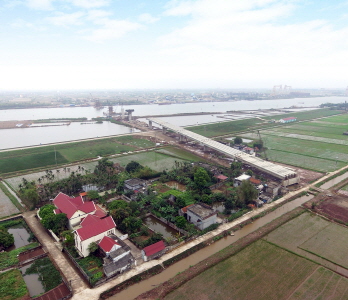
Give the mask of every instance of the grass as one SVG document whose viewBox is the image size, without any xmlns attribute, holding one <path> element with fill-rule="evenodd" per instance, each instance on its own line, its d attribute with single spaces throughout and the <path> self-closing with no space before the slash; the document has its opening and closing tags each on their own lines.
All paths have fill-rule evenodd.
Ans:
<svg viewBox="0 0 348 300">
<path fill-rule="evenodd" d="M 285 299 L 293 291 L 317 268 L 316 264 L 261 240 L 254 243 L 235 255 L 223 261 L 192 279 L 184 284 L 176 290 L 165 297 L 166 300 L 187 299 L 231 299 L 232 294 L 234 299 L 256 299 L 260 300 L 265 299 Z"/>
<path fill-rule="evenodd" d="M 23 278 L 19 270 L 15 269 L 5 272 L 0 274 L 0 291 L 1 299 L 4 300 L 17 300 L 22 299 L 26 296 L 30 296 Z"/>
<path fill-rule="evenodd" d="M 17 265 L 19 261 L 17 257 L 20 253 L 30 249 L 34 248 L 38 246 L 38 243 L 31 243 L 31 244 L 18 248 L 9 252 L 4 252 L 0 253 L 0 270 L 3 270 L 9 267 Z"/>
<path fill-rule="evenodd" d="M 15 207 L 20 211 L 22 211 L 24 210 L 22 206 L 19 202 L 16 197 L 11 194 L 11 193 L 5 186 L 1 181 L 0 184 L 0 188 L 4 193 L 10 200 Z"/>
<path fill-rule="evenodd" d="M 289 300 L 302 299 L 328 299 L 335 300 L 344 299 L 348 299 L 348 291 L 347 287 L 348 283 L 348 279 L 345 278 L 329 270 L 322 267 L 319 267 L 289 298 Z"/>
<path fill-rule="evenodd" d="M 346 254 L 346 250 L 348 247 L 348 231 L 345 227 L 338 225 L 334 223 L 328 223 L 329 225 L 306 241 L 300 246 L 300 248 L 311 253 L 344 267 L 344 268 L 348 268 L 348 258 Z"/>
<path fill-rule="evenodd" d="M 100 279 L 104 276 L 103 273 L 103 267 L 102 269 L 103 262 L 102 258 L 94 256 L 95 255 L 90 255 L 90 256 L 77 260 L 77 262 L 82 268 L 86 273 L 89 276 L 91 284 L 93 285 Z"/>
</svg>

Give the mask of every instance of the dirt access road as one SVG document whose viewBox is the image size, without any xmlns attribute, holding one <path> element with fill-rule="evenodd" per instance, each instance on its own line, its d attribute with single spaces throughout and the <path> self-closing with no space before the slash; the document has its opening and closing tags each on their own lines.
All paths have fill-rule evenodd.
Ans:
<svg viewBox="0 0 348 300">
<path fill-rule="evenodd" d="M 51 258 L 53 259 L 60 269 L 60 270 L 71 284 L 73 291 L 73 295 L 81 292 L 84 290 L 89 288 L 87 284 L 81 279 L 77 271 L 73 268 L 68 259 L 66 259 L 62 252 L 58 249 L 54 243 L 54 241 L 51 237 L 46 231 L 36 217 L 36 211 L 23 212 L 23 216 L 28 225 L 39 241 L 47 250 L 50 254 Z"/>
</svg>

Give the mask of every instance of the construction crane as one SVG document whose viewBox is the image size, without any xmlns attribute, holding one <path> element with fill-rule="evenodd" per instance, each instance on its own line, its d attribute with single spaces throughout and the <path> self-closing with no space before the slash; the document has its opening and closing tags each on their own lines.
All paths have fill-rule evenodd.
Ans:
<svg viewBox="0 0 348 300">
<path fill-rule="evenodd" d="M 283 92 L 284 90 L 284 94 L 286 94 L 290 93 L 290 92 L 292 88 L 291 86 L 285 85 L 284 84 Z"/>
<path fill-rule="evenodd" d="M 262 149 L 264 156 L 265 160 L 268 161 L 268 159 L 264 145 L 263 140 L 262 141 L 260 130 L 257 130 L 257 132 L 259 139 L 261 145 L 262 143 Z"/>
<path fill-rule="evenodd" d="M 273 88 L 272 96 L 276 96 L 276 95 L 281 93 L 282 89 L 282 85 L 275 85 Z"/>
</svg>

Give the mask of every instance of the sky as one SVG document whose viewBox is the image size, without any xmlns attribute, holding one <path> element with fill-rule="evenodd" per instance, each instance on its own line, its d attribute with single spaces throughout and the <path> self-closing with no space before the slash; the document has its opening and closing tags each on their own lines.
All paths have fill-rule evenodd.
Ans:
<svg viewBox="0 0 348 300">
<path fill-rule="evenodd" d="M 0 0 L 0 90 L 19 89 L 179 89 L 202 88 L 271 88 L 275 85 L 289 85 L 293 88 L 347 88 L 348 79 L 348 1 L 299 0 L 100 0 Z"/>
</svg>

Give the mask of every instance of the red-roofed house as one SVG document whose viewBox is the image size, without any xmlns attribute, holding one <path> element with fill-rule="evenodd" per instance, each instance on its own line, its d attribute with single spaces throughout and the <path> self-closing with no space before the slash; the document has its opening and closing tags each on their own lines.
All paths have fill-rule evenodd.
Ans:
<svg viewBox="0 0 348 300">
<path fill-rule="evenodd" d="M 294 122 L 298 119 L 295 117 L 289 117 L 281 119 L 278 121 L 281 123 L 287 123 Z"/>
<path fill-rule="evenodd" d="M 98 244 L 99 246 L 104 252 L 107 255 L 111 252 L 116 250 L 121 247 L 116 241 L 108 236 L 104 236 Z"/>
<path fill-rule="evenodd" d="M 88 215 L 81 221 L 81 228 L 74 231 L 75 237 L 75 245 L 80 254 L 85 257 L 89 255 L 89 251 L 88 249 L 89 245 L 93 242 L 97 242 L 103 239 L 106 236 L 113 235 L 117 234 L 115 229 L 116 225 L 114 221 L 111 216 L 101 219 L 93 215 Z"/>
<path fill-rule="evenodd" d="M 158 258 L 165 252 L 165 245 L 163 241 L 160 241 L 156 243 L 146 247 L 141 251 L 143 260 L 146 262 L 147 261 Z"/>
<path fill-rule="evenodd" d="M 97 218 L 102 218 L 106 216 L 105 212 L 92 201 L 84 202 L 81 196 L 74 198 L 67 195 L 63 193 L 59 193 L 54 199 L 53 202 L 57 209 L 53 211 L 57 214 L 60 213 L 65 213 L 69 221 L 69 228 L 72 229 L 76 226 L 80 224 L 81 220 L 90 214 L 99 217 Z"/>
<path fill-rule="evenodd" d="M 217 175 L 213 176 L 219 180 L 219 182 L 223 182 L 228 179 L 228 177 L 222 174 Z"/>
<path fill-rule="evenodd" d="M 185 216 L 186 213 L 187 215 L 187 209 L 194 204 L 191 204 L 187 206 L 180 209 L 179 210 L 179 215 L 181 216 Z"/>
</svg>

